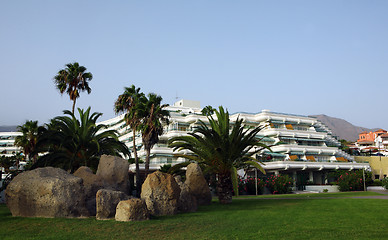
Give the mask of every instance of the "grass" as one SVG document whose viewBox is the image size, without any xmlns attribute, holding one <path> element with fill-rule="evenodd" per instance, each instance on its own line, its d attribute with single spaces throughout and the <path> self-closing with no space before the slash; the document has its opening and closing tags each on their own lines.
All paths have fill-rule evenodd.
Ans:
<svg viewBox="0 0 388 240">
<path fill-rule="evenodd" d="M 355 199 L 347 197 L 365 195 L 365 193 L 337 193 L 326 199 L 318 198 L 330 194 L 313 194 L 317 197 L 302 196 L 297 199 L 269 199 L 263 196 L 242 199 L 240 198 L 234 199 L 231 205 L 220 205 L 215 201 L 209 206 L 202 206 L 197 213 L 180 214 L 173 216 L 167 216 L 155 218 L 149 221 L 121 223 L 113 220 L 99 221 L 92 218 L 82 219 L 62 219 L 28 218 L 12 217 L 5 205 L 0 205 L 0 239 L 381 239 L 388 238 L 388 217 L 385 213 L 388 208 L 388 199 Z"/>
</svg>

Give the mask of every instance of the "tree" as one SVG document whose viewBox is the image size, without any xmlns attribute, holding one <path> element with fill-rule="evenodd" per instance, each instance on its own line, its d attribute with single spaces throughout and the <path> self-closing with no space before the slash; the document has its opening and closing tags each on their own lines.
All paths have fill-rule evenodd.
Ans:
<svg viewBox="0 0 388 240">
<path fill-rule="evenodd" d="M 14 156 L 0 156 L 0 167 L 4 168 L 5 173 L 6 172 L 9 172 L 10 168 L 14 166 L 15 164 L 16 166 L 17 158 Z M 1 174 L 1 170 L 0 172 Z"/>
<path fill-rule="evenodd" d="M 123 94 L 119 95 L 118 99 L 115 101 L 115 105 L 114 109 L 116 114 L 121 113 L 125 113 L 124 119 L 127 125 L 131 128 L 133 135 L 133 151 L 135 160 L 136 170 L 136 183 L 139 184 L 141 183 L 140 176 L 139 161 L 137 153 L 136 142 L 136 133 L 139 129 L 139 127 L 142 121 L 142 116 L 139 116 L 139 112 L 138 110 L 140 105 L 145 104 L 146 99 L 144 93 L 140 92 L 140 88 L 136 88 L 133 84 L 130 88 L 126 87 L 125 86 Z M 140 186 L 138 186 L 137 191 L 137 195 L 139 195 Z"/>
<path fill-rule="evenodd" d="M 237 119 L 234 124 L 230 124 L 229 114 L 221 105 L 218 111 L 215 110 L 217 120 L 210 115 L 207 116 L 210 126 L 199 120 L 199 127 L 187 136 L 181 136 L 170 139 L 169 145 L 174 151 L 187 149 L 191 152 L 187 154 L 176 154 L 176 156 L 181 157 L 206 165 L 209 170 L 218 176 L 216 185 L 219 201 L 223 204 L 232 202 L 232 190 L 234 189 L 236 194 L 238 194 L 237 185 L 237 170 L 254 166 L 264 173 L 266 172 L 253 156 L 264 149 L 270 148 L 259 140 L 256 135 L 263 129 L 260 126 L 253 128 L 244 129 L 243 123 L 243 119 Z"/>
<path fill-rule="evenodd" d="M 75 63 L 70 63 L 66 64 L 66 68 L 59 71 L 55 77 L 54 76 L 54 81 L 57 88 L 62 95 L 66 91 L 70 98 L 73 102 L 72 113 L 74 114 L 76 99 L 80 97 L 79 92 L 82 91 L 86 91 L 90 95 L 91 89 L 88 82 L 92 80 L 93 76 L 90 72 L 86 72 L 86 67 L 80 66 L 78 62 L 73 62 Z"/>
<path fill-rule="evenodd" d="M 142 141 L 146 152 L 145 167 L 145 176 L 147 176 L 149 171 L 150 157 L 150 152 L 153 146 L 159 141 L 159 137 L 163 132 L 163 127 L 162 123 L 169 124 L 169 112 L 163 108 L 169 106 L 166 104 L 161 105 L 162 97 L 153 93 L 149 93 L 146 102 L 141 104 L 138 109 L 139 116 L 143 118 L 140 128 L 142 135 Z"/>
<path fill-rule="evenodd" d="M 114 155 L 118 155 L 122 154 L 126 156 L 130 155 L 129 151 L 125 144 L 119 141 L 115 130 L 105 130 L 107 126 L 100 124 L 96 124 L 97 119 L 103 114 L 96 112 L 90 115 L 90 107 L 85 111 L 78 108 L 79 116 L 79 121 L 72 112 L 65 110 L 64 114 L 69 116 L 59 116 L 51 120 L 50 124 L 47 125 L 48 129 L 39 136 L 37 144 L 37 151 L 46 152 L 48 153 L 40 158 L 32 168 L 47 166 L 59 167 L 74 173 L 80 166 L 87 166 L 96 171 L 98 165 L 100 156 L 104 154 Z"/>
<path fill-rule="evenodd" d="M 18 136 L 15 139 L 15 145 L 21 147 L 26 158 L 31 161 L 36 162 L 37 158 L 37 154 L 36 153 L 32 154 L 35 150 L 36 145 L 39 134 L 43 131 L 43 127 L 39 126 L 38 125 L 38 121 L 26 121 L 24 124 L 17 127 L 17 130 L 23 134 L 24 135 Z"/>
<path fill-rule="evenodd" d="M 201 111 L 202 115 L 207 116 L 214 114 L 215 109 L 213 107 L 209 105 L 207 106 L 205 106 Z"/>
</svg>

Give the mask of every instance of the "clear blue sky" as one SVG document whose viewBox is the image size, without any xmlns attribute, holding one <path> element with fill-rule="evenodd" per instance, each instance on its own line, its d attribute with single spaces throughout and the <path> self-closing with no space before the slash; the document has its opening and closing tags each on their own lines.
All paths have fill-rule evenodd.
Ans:
<svg viewBox="0 0 388 240">
<path fill-rule="evenodd" d="M 77 107 L 85 108 L 90 105 L 93 111 L 103 112 L 102 121 L 114 117 L 113 103 L 125 86 L 136 85 L 146 93 L 153 92 L 160 94 L 166 103 L 172 104 L 178 98 L 202 101 L 200 105 L 225 106 L 231 111 L 259 112 L 264 109 L 280 112 L 308 115 L 321 114 L 342 118 L 356 125 L 370 128 L 379 127 L 388 129 L 388 0 L 358 1 L 353 0 L 307 1 L 197 1 L 38 1 L 4 1 L 0 1 L 0 56 L 1 106 L 0 125 L 18 125 L 27 120 L 38 120 L 41 124 L 58 115 L 65 109 L 71 109 L 72 103 L 67 95 L 61 96 L 54 86 L 53 77 L 67 63 L 77 61 L 95 75 L 91 83 L 92 94 L 82 93 L 77 103 Z"/>
</svg>

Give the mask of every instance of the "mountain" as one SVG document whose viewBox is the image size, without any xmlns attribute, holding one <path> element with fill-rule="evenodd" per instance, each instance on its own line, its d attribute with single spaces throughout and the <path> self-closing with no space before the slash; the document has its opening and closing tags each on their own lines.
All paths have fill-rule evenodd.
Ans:
<svg viewBox="0 0 388 240">
<path fill-rule="evenodd" d="M 18 126 L 0 126 L 0 132 L 12 132 L 16 131 L 17 127 Z"/>
<path fill-rule="evenodd" d="M 338 139 L 344 139 L 352 142 L 357 141 L 359 134 L 360 133 L 364 131 L 374 131 L 378 129 L 370 129 L 353 125 L 345 120 L 338 118 L 332 117 L 322 114 L 320 115 L 313 115 L 309 116 L 312 117 L 316 118 L 323 123 L 332 131 L 333 135 L 338 136 Z"/>
</svg>

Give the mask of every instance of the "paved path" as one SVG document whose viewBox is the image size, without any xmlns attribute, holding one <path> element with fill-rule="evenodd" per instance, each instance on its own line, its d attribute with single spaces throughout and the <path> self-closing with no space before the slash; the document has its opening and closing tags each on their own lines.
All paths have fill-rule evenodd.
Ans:
<svg viewBox="0 0 388 240">
<path fill-rule="evenodd" d="M 388 199 L 388 190 L 368 190 L 369 192 L 373 192 L 381 194 L 385 194 L 384 195 L 370 196 L 365 196 L 353 197 L 351 198 L 364 199 Z"/>
<path fill-rule="evenodd" d="M 301 197 L 290 197 L 284 198 L 286 197 L 280 198 L 282 197 L 276 198 L 277 197 L 265 198 L 261 198 L 259 199 L 266 200 L 271 200 L 292 199 L 328 199 L 345 198 L 364 199 L 387 199 L 388 201 L 388 190 L 368 190 L 369 192 L 373 192 L 381 194 L 383 194 L 384 195 L 368 196 L 349 197 Z M 313 192 L 309 192 L 299 191 L 295 193 L 298 194 L 306 194 L 311 193 Z M 255 199 L 253 198 L 241 198 L 241 197 L 237 199 Z"/>
</svg>

